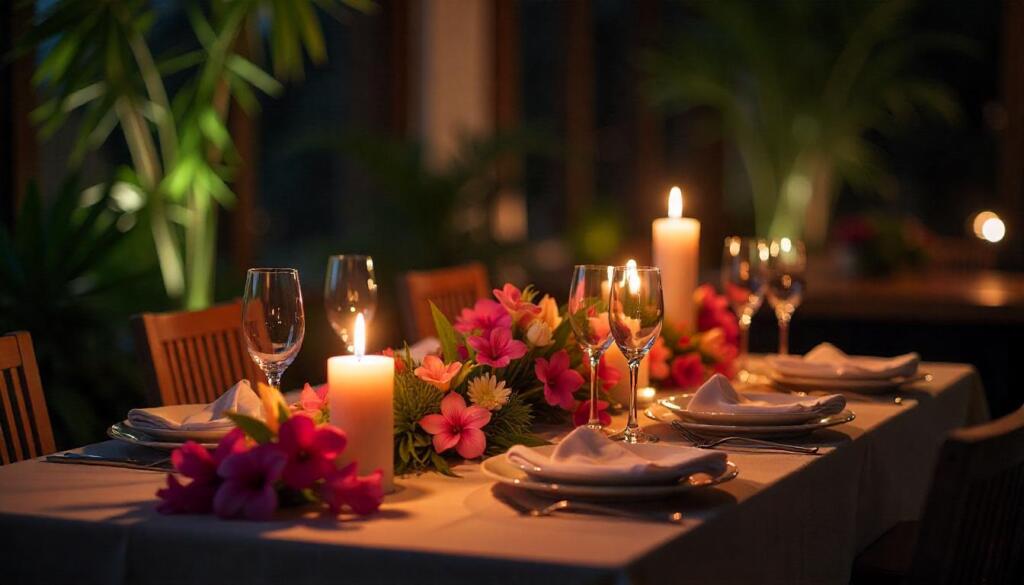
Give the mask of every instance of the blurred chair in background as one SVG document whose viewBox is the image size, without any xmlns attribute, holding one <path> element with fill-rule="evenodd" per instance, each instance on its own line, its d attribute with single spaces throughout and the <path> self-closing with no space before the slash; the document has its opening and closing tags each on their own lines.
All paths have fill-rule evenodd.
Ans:
<svg viewBox="0 0 1024 585">
<path fill-rule="evenodd" d="M 906 583 L 925 585 L 941 585 L 959 583 L 984 583 L 999 584 L 1024 583 L 1024 427 L 1024 407 L 1000 419 L 982 425 L 953 431 L 943 445 L 921 521 L 900 523 L 869 546 L 855 561 L 852 584 Z"/>
<path fill-rule="evenodd" d="M 266 382 L 265 377 L 249 356 L 242 333 L 241 322 L 241 300 L 198 311 L 159 313 L 144 313 L 133 318 L 137 352 L 146 375 L 148 401 L 152 404 L 164 405 L 211 402 L 243 378 L 256 382 Z"/>
<path fill-rule="evenodd" d="M 401 309 L 404 335 L 407 340 L 414 341 L 436 334 L 429 303 L 433 302 L 447 318 L 453 320 L 463 308 L 471 307 L 477 300 L 491 296 L 491 289 L 486 268 L 482 263 L 472 263 L 459 266 L 427 271 L 412 271 L 399 276 L 398 285 L 399 305 Z"/>
<path fill-rule="evenodd" d="M 15 332 L 0 336 L 0 463 L 7 464 L 48 454 L 55 451 L 53 435 L 30 334 L 26 332 Z"/>
</svg>

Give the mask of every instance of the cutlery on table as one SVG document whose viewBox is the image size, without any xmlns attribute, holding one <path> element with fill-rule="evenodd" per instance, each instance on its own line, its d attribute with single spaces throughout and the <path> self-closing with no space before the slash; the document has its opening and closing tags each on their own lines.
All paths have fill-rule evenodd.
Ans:
<svg viewBox="0 0 1024 585">
<path fill-rule="evenodd" d="M 152 460 L 127 457 L 110 457 L 92 454 L 69 452 L 65 453 L 46 456 L 43 460 L 53 463 L 107 466 L 141 470 L 163 472 L 170 471 L 170 456 Z"/>
<path fill-rule="evenodd" d="M 740 444 L 741 446 L 805 454 L 818 454 L 820 448 L 796 445 L 749 437 L 733 436 L 708 438 L 699 435 L 684 426 L 678 421 L 671 421 L 671 426 L 681 435 L 695 447 L 705 449 L 711 449 L 728 442 Z"/>
<path fill-rule="evenodd" d="M 536 502 L 527 500 L 523 494 L 513 494 L 508 490 L 495 490 L 494 493 L 497 498 L 522 514 L 532 517 L 542 517 L 551 516 L 558 512 L 577 512 L 625 518 L 634 520 L 667 522 L 677 524 L 683 523 L 683 516 L 681 512 L 642 512 L 625 510 L 591 503 L 564 499 L 553 502 L 546 500 Z"/>
</svg>

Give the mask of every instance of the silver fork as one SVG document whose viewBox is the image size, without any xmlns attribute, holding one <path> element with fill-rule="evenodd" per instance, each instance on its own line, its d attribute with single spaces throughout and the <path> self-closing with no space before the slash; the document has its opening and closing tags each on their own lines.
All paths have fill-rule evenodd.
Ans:
<svg viewBox="0 0 1024 585">
<path fill-rule="evenodd" d="M 541 503 L 535 503 L 519 496 L 519 494 L 513 495 L 504 490 L 495 492 L 496 497 L 523 514 L 536 518 L 551 516 L 558 512 L 582 512 L 600 515 L 626 518 L 634 520 L 659 521 L 679 524 L 683 523 L 683 516 L 681 512 L 654 513 L 623 510 L 591 503 L 562 499 L 549 504 L 545 501 Z"/>
<path fill-rule="evenodd" d="M 732 436 L 717 438 L 709 438 L 703 437 L 686 428 L 678 421 L 672 421 L 671 426 L 685 439 L 692 443 L 694 447 L 706 449 L 710 449 L 727 442 L 744 443 L 749 446 L 757 446 L 782 451 L 804 454 L 816 454 L 820 451 L 818 447 L 808 447 L 748 437 Z"/>
</svg>

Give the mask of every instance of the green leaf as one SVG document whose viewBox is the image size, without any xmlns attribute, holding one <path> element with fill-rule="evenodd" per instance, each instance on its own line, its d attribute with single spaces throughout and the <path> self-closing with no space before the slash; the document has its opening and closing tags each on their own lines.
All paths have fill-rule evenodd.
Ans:
<svg viewBox="0 0 1024 585">
<path fill-rule="evenodd" d="M 215 112 L 213 108 L 206 108 L 200 115 L 198 121 L 199 126 L 203 133 L 217 148 L 222 149 L 232 140 L 226 127 Z"/>
<path fill-rule="evenodd" d="M 444 356 L 446 362 L 451 362 L 458 361 L 459 357 L 457 348 L 458 340 L 457 334 L 448 319 L 433 302 L 430 302 L 431 311 L 437 333 L 442 346 Z"/>
<path fill-rule="evenodd" d="M 460 477 L 452 471 L 450 465 L 444 457 L 435 451 L 431 450 L 430 453 L 430 458 L 431 462 L 437 471 L 444 475 L 452 477 Z"/>
<path fill-rule="evenodd" d="M 225 414 L 237 427 L 242 429 L 245 434 L 250 437 L 258 443 L 263 444 L 270 442 L 273 436 L 273 432 L 266 425 L 264 422 L 249 416 L 233 412 L 229 412 Z"/>
<path fill-rule="evenodd" d="M 279 95 L 283 90 L 283 85 L 259 67 L 250 61 L 238 55 L 231 55 L 227 60 L 226 64 L 228 69 L 240 78 L 255 86 L 268 95 L 275 96 Z"/>
</svg>

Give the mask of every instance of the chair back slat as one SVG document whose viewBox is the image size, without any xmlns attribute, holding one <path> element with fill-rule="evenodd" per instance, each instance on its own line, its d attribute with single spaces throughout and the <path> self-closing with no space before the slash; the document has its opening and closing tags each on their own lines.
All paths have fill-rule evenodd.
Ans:
<svg viewBox="0 0 1024 585">
<path fill-rule="evenodd" d="M 16 332 L 0 337 L 0 412 L 0 462 L 6 464 L 51 453 L 55 450 L 51 424 L 46 406 L 31 338 L 27 332 Z"/>
<path fill-rule="evenodd" d="M 236 301 L 201 311 L 165 313 L 161 314 L 147 313 L 134 317 L 138 353 L 148 375 L 150 403 L 157 404 L 207 403 L 214 400 L 243 377 L 253 381 L 265 381 L 264 375 L 252 362 L 245 347 L 241 331 L 241 301 Z"/>
<path fill-rule="evenodd" d="M 911 583 L 935 585 L 959 583 L 1024 583 L 1024 408 L 988 424 L 954 431 L 943 445 L 922 519 L 911 572 Z"/>
<path fill-rule="evenodd" d="M 401 277 L 399 283 L 400 305 L 402 310 L 404 327 L 406 337 L 411 340 L 421 339 L 436 334 L 429 302 L 434 303 L 445 316 L 452 320 L 460 313 L 461 309 L 472 306 L 476 300 L 488 297 L 491 292 L 486 267 L 478 262 L 460 266 L 435 270 L 408 272 Z"/>
</svg>

